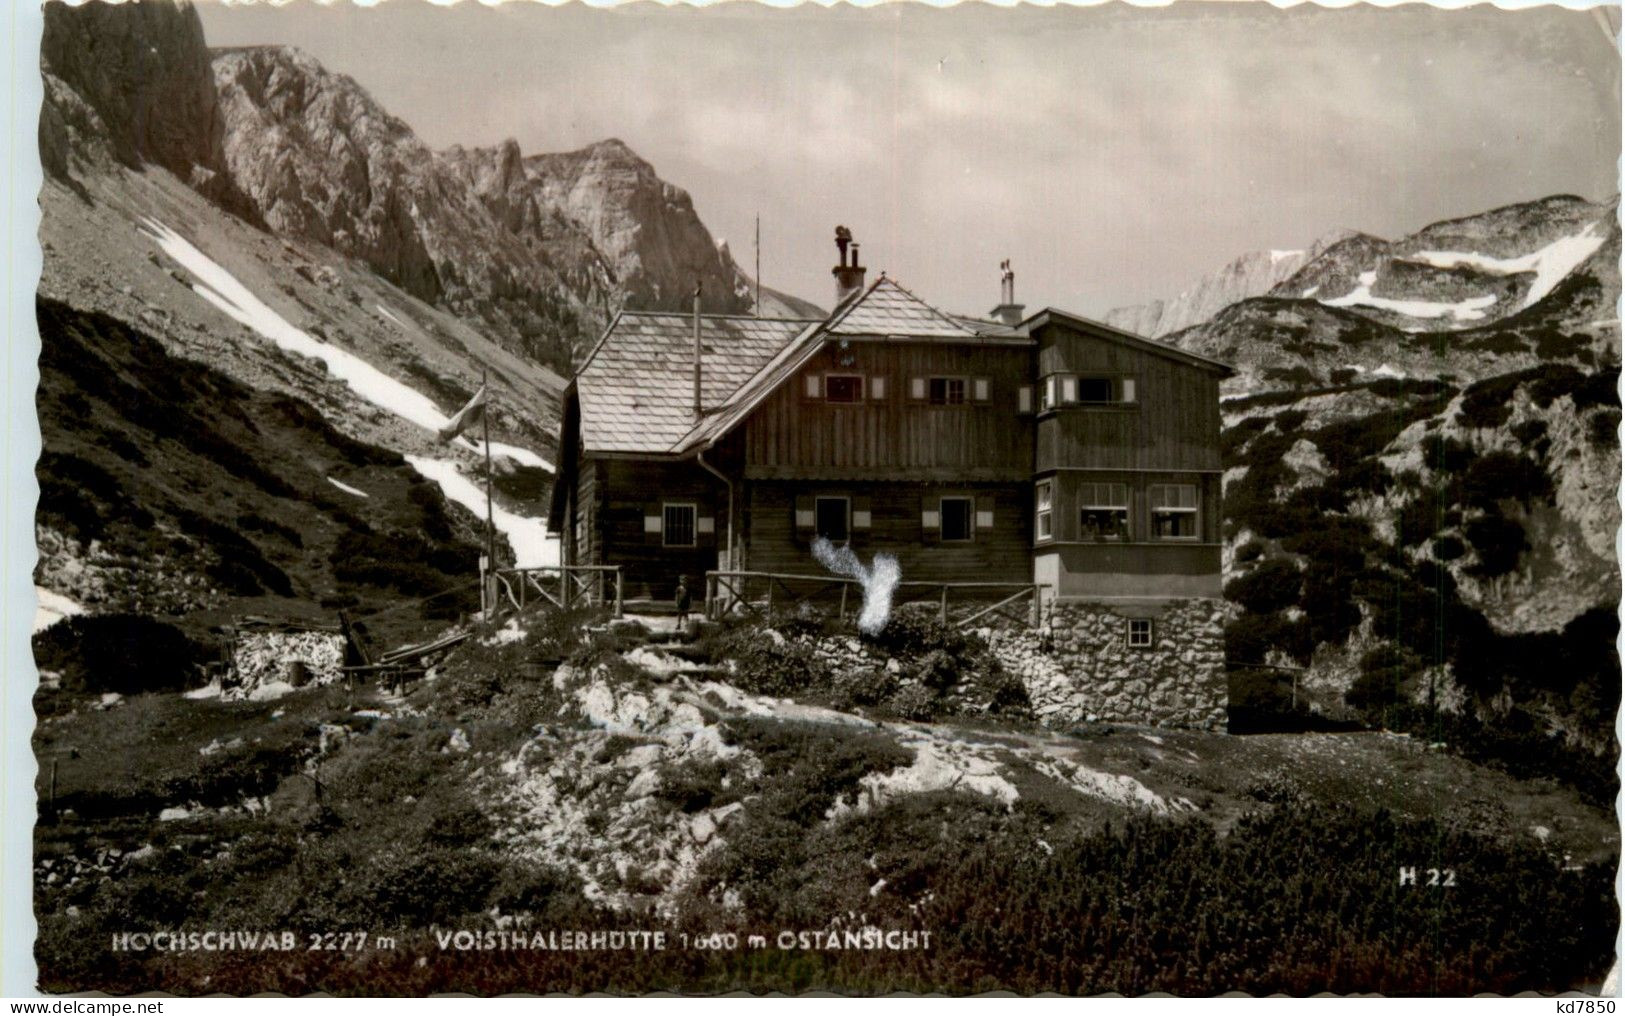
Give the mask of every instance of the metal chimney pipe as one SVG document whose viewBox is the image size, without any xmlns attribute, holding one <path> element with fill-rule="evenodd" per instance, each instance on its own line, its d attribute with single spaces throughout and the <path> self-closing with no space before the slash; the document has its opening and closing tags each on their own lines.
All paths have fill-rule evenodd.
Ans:
<svg viewBox="0 0 1625 1016">
<path fill-rule="evenodd" d="M 697 422 L 702 414 L 702 397 L 701 392 L 702 370 L 701 307 L 702 284 L 696 279 L 693 296 L 693 414 Z"/>
</svg>

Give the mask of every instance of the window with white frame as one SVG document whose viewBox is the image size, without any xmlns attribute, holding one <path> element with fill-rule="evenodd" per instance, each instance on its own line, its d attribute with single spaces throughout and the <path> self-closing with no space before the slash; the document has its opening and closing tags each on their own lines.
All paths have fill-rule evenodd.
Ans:
<svg viewBox="0 0 1625 1016">
<path fill-rule="evenodd" d="M 1183 540 L 1196 540 L 1199 536 L 1199 499 L 1197 486 L 1193 484 L 1151 484 L 1148 490 L 1152 535 L 1158 539 Z"/>
<path fill-rule="evenodd" d="M 864 378 L 860 375 L 828 374 L 824 376 L 824 399 L 832 403 L 857 403 L 863 401 L 864 387 Z"/>
<path fill-rule="evenodd" d="M 669 547 L 692 547 L 696 545 L 696 530 L 697 506 L 692 503 L 672 503 L 668 502 L 663 505 L 663 545 Z"/>
<path fill-rule="evenodd" d="M 1048 480 L 1037 483 L 1035 493 L 1035 503 L 1036 507 L 1035 530 L 1037 539 L 1044 540 L 1053 538 L 1053 514 L 1052 510 L 1053 482 Z"/>
<path fill-rule="evenodd" d="M 1047 409 L 1057 405 L 1102 405 L 1135 403 L 1137 399 L 1137 385 L 1132 376 L 1056 374 L 1045 377 L 1041 397 L 1040 409 Z"/>
<path fill-rule="evenodd" d="M 1128 489 L 1125 483 L 1086 482 L 1079 485 L 1080 539 L 1087 541 L 1126 541 L 1130 538 Z"/>
<path fill-rule="evenodd" d="M 1127 645 L 1131 648 L 1150 648 L 1153 644 L 1153 622 L 1149 619 L 1128 619 L 1127 626 Z"/>
<path fill-rule="evenodd" d="M 973 540 L 974 524 L 974 503 L 971 497 L 945 497 L 940 500 L 940 539 L 944 542 L 967 542 Z"/>
<path fill-rule="evenodd" d="M 816 533 L 834 543 L 846 543 L 850 537 L 850 499 L 843 496 L 820 496 L 815 499 L 815 523 Z"/>
</svg>

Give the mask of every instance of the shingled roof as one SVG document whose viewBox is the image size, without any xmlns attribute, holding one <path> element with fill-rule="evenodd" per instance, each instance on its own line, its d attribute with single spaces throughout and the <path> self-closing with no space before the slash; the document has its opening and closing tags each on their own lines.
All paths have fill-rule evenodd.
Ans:
<svg viewBox="0 0 1625 1016">
<path fill-rule="evenodd" d="M 852 339 L 1031 345 L 1028 328 L 1051 317 L 1077 325 L 1087 324 L 1105 339 L 1129 343 L 1184 361 L 1227 372 L 1229 366 L 1176 348 L 1052 310 L 1041 311 L 1018 326 L 943 313 L 883 274 L 867 290 L 839 305 L 827 320 L 702 315 L 702 416 L 696 420 L 692 405 L 693 317 L 684 313 L 623 311 L 616 317 L 573 381 L 579 399 L 580 433 L 587 452 L 684 455 L 713 443 L 747 416 L 759 402 L 802 367 L 826 342 Z"/>
<path fill-rule="evenodd" d="M 688 314 L 624 311 L 616 317 L 573 381 L 579 395 L 582 439 L 588 451 L 661 453 L 668 451 L 695 426 L 692 401 L 693 318 Z M 702 406 L 710 410 L 720 406 L 791 341 L 817 324 L 816 320 L 705 315 L 701 317 L 702 367 Z"/>
<path fill-rule="evenodd" d="M 985 334 L 933 307 L 883 274 L 862 296 L 850 301 L 838 309 L 822 330 L 834 336 L 860 336 L 957 339 L 975 339 Z"/>
</svg>

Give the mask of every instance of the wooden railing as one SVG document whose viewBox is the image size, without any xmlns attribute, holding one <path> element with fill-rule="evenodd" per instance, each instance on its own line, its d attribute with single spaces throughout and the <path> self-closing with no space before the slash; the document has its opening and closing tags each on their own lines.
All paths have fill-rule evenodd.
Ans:
<svg viewBox="0 0 1625 1016">
<path fill-rule="evenodd" d="M 862 610 L 863 586 L 858 580 L 843 577 L 747 571 L 707 571 L 705 613 L 714 620 L 736 608 L 763 618 L 776 611 L 822 600 L 828 602 L 841 620 Z M 1040 626 L 1047 585 L 1030 583 L 905 581 L 898 584 L 893 597 L 893 607 L 912 602 L 935 602 L 941 622 L 964 628 L 995 614 L 1035 627 Z M 973 611 L 963 616 L 954 616 L 950 604 L 951 599 Z M 1012 608 L 1020 608 L 1021 615 L 1011 614 Z"/>
<path fill-rule="evenodd" d="M 576 565 L 504 569 L 498 570 L 494 575 L 498 598 L 506 599 L 515 609 L 522 609 L 530 602 L 547 601 L 563 611 L 583 606 L 612 605 L 614 616 L 621 617 L 623 610 L 623 578 L 620 566 Z"/>
</svg>

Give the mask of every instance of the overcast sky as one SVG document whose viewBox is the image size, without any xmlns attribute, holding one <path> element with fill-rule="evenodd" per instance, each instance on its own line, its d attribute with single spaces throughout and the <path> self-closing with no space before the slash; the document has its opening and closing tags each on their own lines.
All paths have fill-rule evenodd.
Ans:
<svg viewBox="0 0 1625 1016">
<path fill-rule="evenodd" d="M 829 305 L 834 225 L 851 227 L 868 263 L 949 310 L 982 313 L 998 301 L 998 261 L 1013 258 L 1020 301 L 1098 315 L 1116 305 L 1169 295 L 1244 250 L 1301 247 L 1338 226 L 1394 238 L 1436 220 L 1565 191 L 1604 200 L 1618 190 L 1620 57 L 1595 11 L 1421 8 L 1276 9 L 1262 4 L 1178 4 L 1164 8 L 991 8 L 766 9 L 742 3 L 716 8 L 554 8 L 525 3 L 433 7 L 419 0 L 391 0 L 369 10 L 347 4 L 233 7 L 199 3 L 209 44 L 292 43 L 359 82 L 433 146 L 492 144 L 512 136 L 526 152 L 566 150 L 618 136 L 691 195 L 704 222 L 750 271 L 753 216 L 761 214 L 764 283 Z"/>
</svg>

